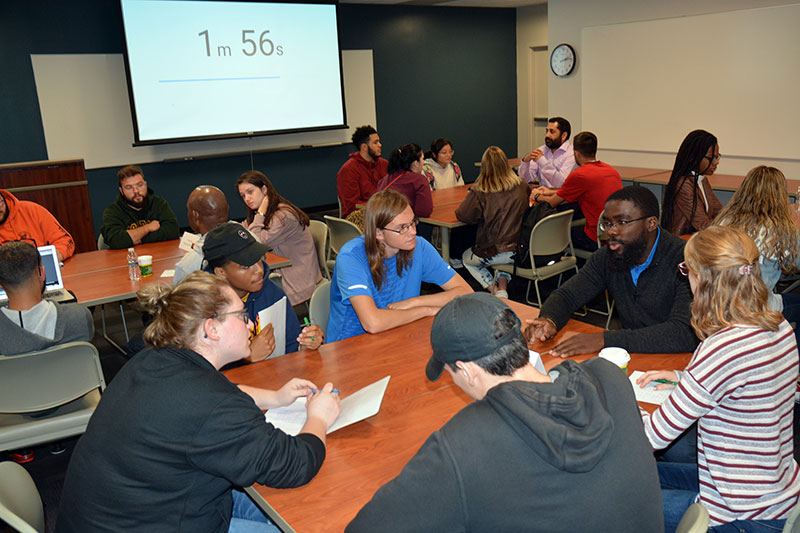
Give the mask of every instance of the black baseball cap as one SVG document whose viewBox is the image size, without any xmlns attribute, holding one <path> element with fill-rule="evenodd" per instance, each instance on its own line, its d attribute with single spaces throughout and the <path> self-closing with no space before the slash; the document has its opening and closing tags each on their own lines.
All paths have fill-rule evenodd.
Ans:
<svg viewBox="0 0 800 533">
<path fill-rule="evenodd" d="M 502 300 L 486 292 L 478 292 L 457 297 L 450 301 L 436 314 L 431 331 L 431 342 L 433 353 L 426 366 L 426 376 L 428 380 L 435 381 L 441 376 L 445 364 L 460 361 L 473 361 L 489 355 L 510 342 L 517 336 L 522 336 L 520 319 L 515 315 L 516 325 L 503 336 L 496 338 L 494 332 L 494 323 L 504 310 L 511 309 Z"/>
<path fill-rule="evenodd" d="M 248 267 L 263 259 L 270 247 L 259 242 L 240 224 L 229 222 L 217 226 L 206 235 L 202 248 L 206 260 L 211 262 L 221 259 L 226 259 L 243 266 Z"/>
</svg>

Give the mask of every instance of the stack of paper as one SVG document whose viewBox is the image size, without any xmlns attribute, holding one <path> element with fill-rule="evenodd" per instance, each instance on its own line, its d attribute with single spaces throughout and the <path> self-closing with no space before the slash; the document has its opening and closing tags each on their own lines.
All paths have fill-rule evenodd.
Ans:
<svg viewBox="0 0 800 533">
<path fill-rule="evenodd" d="M 635 371 L 628 377 L 633 387 L 633 388 L 637 402 L 642 402 L 660 405 L 668 398 L 673 389 L 674 388 L 668 388 L 660 390 L 655 390 L 655 386 L 660 384 L 652 381 L 643 388 L 635 381 L 645 373 L 639 371 Z"/>
</svg>

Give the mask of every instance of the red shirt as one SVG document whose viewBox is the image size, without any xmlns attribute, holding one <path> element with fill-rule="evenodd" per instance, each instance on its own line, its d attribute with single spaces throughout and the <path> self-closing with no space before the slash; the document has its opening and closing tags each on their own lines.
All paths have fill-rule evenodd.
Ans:
<svg viewBox="0 0 800 533">
<path fill-rule="evenodd" d="M 613 167 L 600 161 L 593 161 L 575 169 L 570 173 L 561 188 L 555 193 L 567 202 L 577 202 L 586 219 L 584 231 L 589 238 L 597 242 L 597 227 L 600 214 L 604 209 L 607 198 L 614 192 L 622 188 L 622 183 L 620 175 Z"/>
<path fill-rule="evenodd" d="M 355 210 L 358 203 L 366 204 L 368 200 L 377 190 L 377 183 L 387 174 L 388 160 L 381 158 L 368 163 L 358 152 L 350 153 L 349 158 L 340 169 L 337 175 L 337 193 L 341 203 L 342 217 L 346 217 L 351 212 Z"/>
</svg>

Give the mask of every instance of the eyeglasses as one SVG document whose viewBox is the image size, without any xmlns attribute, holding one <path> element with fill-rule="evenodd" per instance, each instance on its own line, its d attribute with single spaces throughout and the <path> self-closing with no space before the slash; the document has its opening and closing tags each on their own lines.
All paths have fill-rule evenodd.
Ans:
<svg viewBox="0 0 800 533">
<path fill-rule="evenodd" d="M 685 262 L 682 262 L 678 264 L 678 269 L 681 274 L 686 277 L 688 277 L 689 273 L 689 271 L 688 267 Z"/>
<path fill-rule="evenodd" d="M 246 324 L 249 322 L 249 317 L 247 309 L 244 308 L 240 310 L 222 313 L 217 313 L 211 316 L 211 318 L 218 319 L 225 316 L 230 315 L 236 316 Z"/>
<path fill-rule="evenodd" d="M 452 150 L 448 151 L 444 150 L 441 150 L 438 154 L 438 155 L 447 156 L 453 156 L 455 152 Z"/>
<path fill-rule="evenodd" d="M 124 191 L 130 192 L 134 190 L 138 190 L 142 189 L 146 187 L 146 183 L 147 182 L 143 181 L 132 185 L 127 185 L 123 187 L 122 187 Z"/>
<path fill-rule="evenodd" d="M 715 163 L 719 162 L 721 158 L 721 154 L 717 154 L 716 156 L 710 156 L 706 155 L 705 154 L 704 159 L 708 159 L 711 163 Z"/>
<path fill-rule="evenodd" d="M 631 223 L 649 218 L 649 216 L 644 216 L 646 217 L 642 217 L 629 220 L 619 220 L 616 222 L 611 222 L 605 219 L 601 220 L 598 225 L 601 231 L 606 232 L 619 226 L 620 230 Z"/>
<path fill-rule="evenodd" d="M 385 227 L 381 229 L 386 230 L 399 234 L 407 234 L 412 228 L 416 228 L 419 222 L 418 218 L 415 216 L 411 223 L 401 225 L 398 229 L 394 229 Z"/>
</svg>

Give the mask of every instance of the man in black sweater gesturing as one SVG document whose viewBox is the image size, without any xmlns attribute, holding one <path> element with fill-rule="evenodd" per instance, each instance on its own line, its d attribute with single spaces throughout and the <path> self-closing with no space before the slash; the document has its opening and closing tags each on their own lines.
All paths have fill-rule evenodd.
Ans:
<svg viewBox="0 0 800 533">
<path fill-rule="evenodd" d="M 678 266 L 683 260 L 684 241 L 661 229 L 658 222 L 659 208 L 655 195 L 643 186 L 629 186 L 609 195 L 600 224 L 608 237 L 608 244 L 594 253 L 577 275 L 551 294 L 544 303 L 537 319 L 527 321 L 526 336 L 529 342 L 545 341 L 553 337 L 566 323 L 572 313 L 607 289 L 615 301 L 615 306 L 622 323 L 622 329 L 597 333 L 575 335 L 561 342 L 552 350 L 552 354 L 564 357 L 597 352 L 605 347 L 621 347 L 631 352 L 658 353 L 692 352 L 699 342 L 690 325 L 691 292 L 685 277 L 678 275 Z"/>
</svg>

